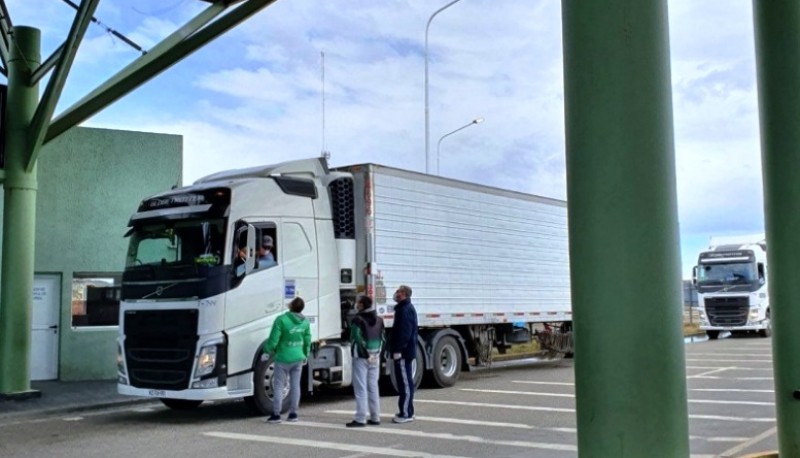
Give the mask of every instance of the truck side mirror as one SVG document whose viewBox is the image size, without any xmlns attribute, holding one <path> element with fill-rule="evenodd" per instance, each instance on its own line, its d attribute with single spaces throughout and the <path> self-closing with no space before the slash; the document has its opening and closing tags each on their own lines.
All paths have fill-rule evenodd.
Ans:
<svg viewBox="0 0 800 458">
<path fill-rule="evenodd" d="M 696 266 L 694 266 L 692 272 L 692 282 L 694 286 L 697 286 L 697 277 L 698 267 Z"/>
</svg>

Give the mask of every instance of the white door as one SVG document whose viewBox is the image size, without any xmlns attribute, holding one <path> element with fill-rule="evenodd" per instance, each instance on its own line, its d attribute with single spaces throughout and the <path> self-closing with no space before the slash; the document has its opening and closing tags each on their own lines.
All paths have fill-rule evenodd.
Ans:
<svg viewBox="0 0 800 458">
<path fill-rule="evenodd" d="M 60 275 L 36 275 L 34 279 L 32 317 L 31 371 L 30 380 L 52 380 L 57 379 L 58 371 L 59 314 L 61 293 L 60 282 Z"/>
</svg>

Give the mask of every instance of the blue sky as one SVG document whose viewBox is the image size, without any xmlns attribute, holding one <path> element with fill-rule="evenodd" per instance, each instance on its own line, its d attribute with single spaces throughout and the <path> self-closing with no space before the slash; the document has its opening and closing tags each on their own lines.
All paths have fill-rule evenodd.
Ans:
<svg viewBox="0 0 800 458">
<path fill-rule="evenodd" d="M 448 0 L 278 0 L 275 4 L 84 123 L 88 126 L 183 134 L 185 183 L 216 171 L 315 156 L 327 149 L 333 166 L 371 162 L 424 172 L 424 31 L 428 17 Z M 439 173 L 443 176 L 562 199 L 566 197 L 560 1 L 554 0 L 462 0 L 437 16 L 430 27 L 429 44 L 431 168 L 435 170 L 437 139 L 481 116 L 486 120 L 442 140 Z M 711 236 L 763 232 L 763 211 L 751 2 L 747 0 L 705 1 L 669 0 L 677 183 L 684 278 L 688 278 L 698 253 Z M 197 0 L 101 0 L 95 17 L 148 49 L 208 4 Z M 69 106 L 138 56 L 137 51 L 93 24 L 80 51 L 57 112 Z M 41 28 L 45 57 L 63 41 L 75 12 L 61 0 L 6 0 L 14 24 Z M 325 128 L 323 137 L 321 53 L 325 54 Z"/>
</svg>

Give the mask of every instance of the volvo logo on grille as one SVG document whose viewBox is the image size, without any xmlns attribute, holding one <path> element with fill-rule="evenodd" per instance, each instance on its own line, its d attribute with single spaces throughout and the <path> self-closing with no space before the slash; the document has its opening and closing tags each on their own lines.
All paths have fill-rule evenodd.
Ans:
<svg viewBox="0 0 800 458">
<path fill-rule="evenodd" d="M 157 296 L 161 296 L 163 294 L 164 288 L 161 286 L 157 287 L 157 288 L 155 292 Z"/>
</svg>

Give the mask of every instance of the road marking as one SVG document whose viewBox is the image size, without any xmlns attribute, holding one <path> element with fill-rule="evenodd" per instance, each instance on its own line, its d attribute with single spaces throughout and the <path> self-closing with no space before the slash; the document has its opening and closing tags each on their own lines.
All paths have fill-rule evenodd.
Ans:
<svg viewBox="0 0 800 458">
<path fill-rule="evenodd" d="M 694 436 L 690 436 L 689 439 L 692 440 L 700 440 L 704 441 L 717 443 L 718 442 L 741 442 L 746 440 L 749 438 L 735 437 L 710 437 Z"/>
<path fill-rule="evenodd" d="M 753 393 L 768 393 L 773 394 L 775 390 L 766 390 L 744 389 L 732 389 L 690 389 L 690 391 L 713 392 L 732 392 Z"/>
<path fill-rule="evenodd" d="M 751 352 L 755 354 L 747 354 L 747 352 L 735 353 L 703 353 L 699 352 L 695 353 L 696 352 L 688 353 L 687 351 L 686 356 L 726 356 L 735 357 L 739 356 L 746 357 L 752 357 L 773 356 L 770 354 L 765 354 L 762 352 Z"/>
<path fill-rule="evenodd" d="M 531 396 L 554 397 L 559 397 L 574 398 L 576 395 L 572 394 L 546 393 L 536 392 L 514 391 L 504 390 L 472 389 L 463 388 L 465 389 L 460 389 L 460 391 L 473 392 L 491 393 L 498 394 L 515 394 Z"/>
<path fill-rule="evenodd" d="M 765 371 L 769 372 L 773 370 L 773 367 L 763 368 L 754 368 L 734 366 L 730 366 L 725 368 L 727 369 L 739 371 Z M 719 368 L 719 366 L 686 366 L 686 369 L 715 369 Z"/>
<path fill-rule="evenodd" d="M 731 421 L 732 422 L 746 422 L 773 423 L 777 420 L 774 418 L 735 417 L 726 416 L 708 415 L 689 415 L 689 419 L 704 420 Z"/>
<path fill-rule="evenodd" d="M 493 440 L 477 436 L 465 435 L 456 435 L 449 433 L 432 433 L 414 430 L 394 428 L 354 428 L 353 431 L 361 431 L 370 434 L 378 434 L 397 435 L 420 438 L 439 439 L 492 445 L 496 445 L 538 449 L 577 452 L 577 446 L 566 444 L 547 443 L 509 440 Z M 302 421 L 297 423 L 285 423 L 293 427 L 307 427 L 342 430 L 347 428 L 343 425 Z"/>
<path fill-rule="evenodd" d="M 543 411 L 550 412 L 575 413 L 575 409 L 542 407 L 499 404 L 483 403 L 459 401 L 427 400 L 416 399 L 413 402 L 418 403 L 443 404 L 473 407 L 484 407 L 504 409 L 515 410 Z"/>
<path fill-rule="evenodd" d="M 726 367 L 724 368 L 720 368 L 712 370 L 699 374 L 691 376 L 688 376 L 687 379 L 696 378 L 701 378 L 706 376 L 712 374 L 732 369 L 734 369 L 730 367 Z"/>
<path fill-rule="evenodd" d="M 204 436 L 245 441 L 264 442 L 285 445 L 293 445 L 321 449 L 336 450 L 369 454 L 402 457 L 443 458 L 467 458 L 448 455 L 440 455 L 382 447 L 377 447 L 312 440 L 297 439 L 284 436 L 272 436 L 222 432 L 204 432 Z M 378 429 L 370 428 L 371 432 Z"/>
<path fill-rule="evenodd" d="M 574 386 L 574 383 L 562 382 L 555 382 L 533 381 L 527 381 L 513 380 L 512 383 L 525 384 L 533 384 L 546 385 L 569 386 Z"/>
<path fill-rule="evenodd" d="M 460 389 L 460 391 L 499 394 L 504 394 L 530 396 L 551 397 L 561 397 L 574 398 L 575 394 L 559 394 L 521 391 L 499 390 L 473 389 Z M 689 399 L 688 403 L 707 404 L 743 405 L 762 406 L 774 406 L 773 402 L 746 401 L 732 400 L 715 400 L 693 399 Z"/>
<path fill-rule="evenodd" d="M 546 427 L 542 427 L 519 423 L 495 422 L 487 421 L 471 420 L 452 418 L 432 417 L 415 415 L 416 421 L 425 421 L 445 423 L 455 424 L 483 426 L 507 428 L 552 431 L 556 432 L 573 433 L 577 432 L 577 428 Z M 325 413 L 351 415 L 353 415 L 353 410 L 329 410 Z M 382 414 L 381 418 L 392 418 L 393 414 Z"/>
<path fill-rule="evenodd" d="M 741 405 L 764 406 L 774 406 L 774 402 L 743 401 L 733 400 L 703 400 L 699 399 L 695 400 L 689 399 L 688 402 L 690 403 L 705 404 L 714 404 L 737 405 Z"/>
<path fill-rule="evenodd" d="M 689 362 L 726 362 L 749 363 L 767 363 L 772 364 L 772 359 L 768 359 L 757 361 L 751 360 L 729 359 L 697 359 L 687 358 L 686 361 Z"/>
<path fill-rule="evenodd" d="M 443 404 L 473 407 L 482 407 L 515 410 L 544 411 L 567 413 L 575 413 L 575 409 L 556 408 L 499 404 L 456 401 L 430 400 L 415 399 L 415 403 Z M 707 415 L 689 415 L 689 419 L 741 422 L 775 422 L 775 418 L 753 418 Z"/>
<path fill-rule="evenodd" d="M 774 379 L 771 377 L 729 377 L 707 376 L 694 376 L 689 378 L 698 379 L 721 380 L 728 380 L 749 381 L 770 381 Z"/>
<path fill-rule="evenodd" d="M 719 457 L 731 457 L 737 455 L 742 451 L 771 436 L 777 432 L 777 426 L 776 426 L 749 440 L 745 442 L 722 453 Z"/>
</svg>

